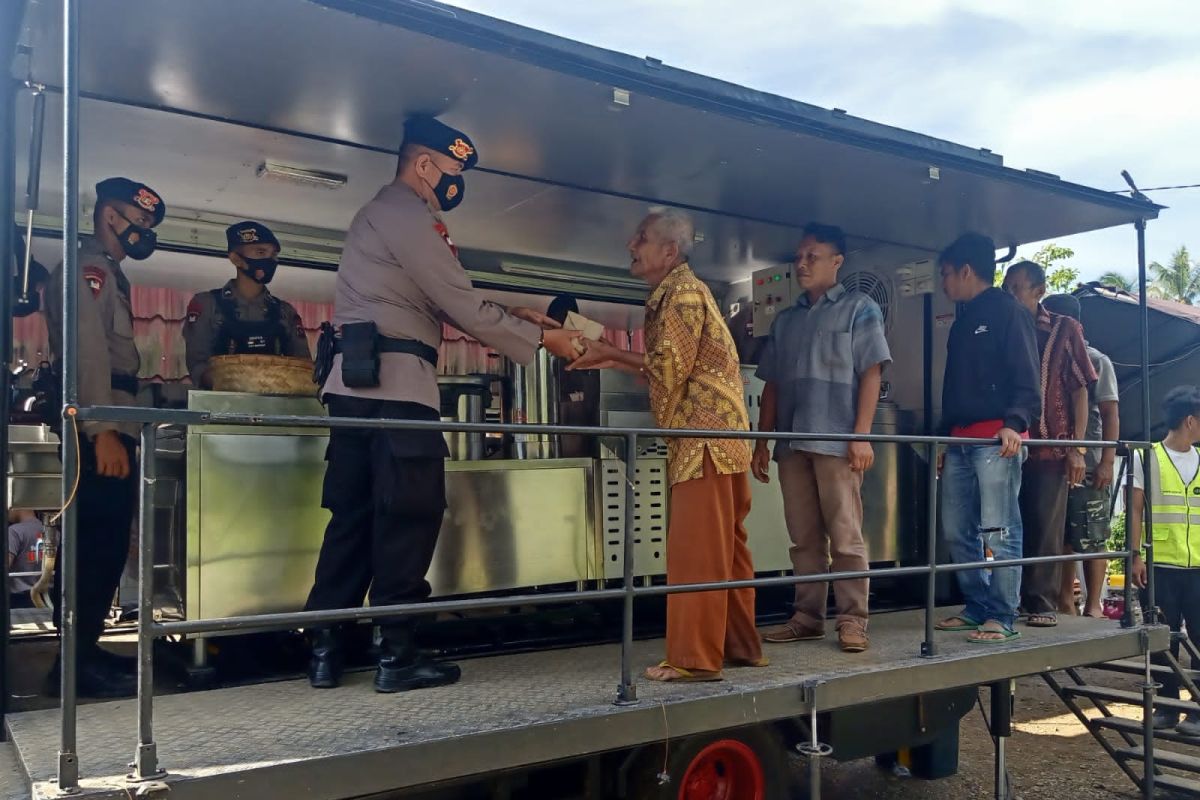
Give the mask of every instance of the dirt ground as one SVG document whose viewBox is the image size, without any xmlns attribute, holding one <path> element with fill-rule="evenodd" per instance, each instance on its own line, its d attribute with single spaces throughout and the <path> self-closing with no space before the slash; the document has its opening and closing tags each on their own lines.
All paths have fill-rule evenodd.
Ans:
<svg viewBox="0 0 1200 800">
<path fill-rule="evenodd" d="M 1014 734 L 1008 744 L 1008 767 L 1014 797 L 1023 800 L 1107 800 L 1140 797 L 1139 792 L 1039 676 L 1017 680 Z M 980 712 L 976 708 L 961 722 L 960 772 L 955 776 L 935 782 L 895 776 L 891 771 L 878 768 L 871 760 L 823 765 L 822 798 L 876 798 L 880 800 L 939 800 L 994 797 L 994 748 Z M 1088 682 L 1140 692 L 1139 678 L 1087 670 L 1083 671 Z M 1110 705 L 1115 714 L 1141 720 L 1141 710 L 1132 706 Z M 806 769 L 797 758 L 797 772 L 802 785 L 807 786 Z M 987 691 L 983 692 L 984 708 L 989 709 Z"/>
</svg>

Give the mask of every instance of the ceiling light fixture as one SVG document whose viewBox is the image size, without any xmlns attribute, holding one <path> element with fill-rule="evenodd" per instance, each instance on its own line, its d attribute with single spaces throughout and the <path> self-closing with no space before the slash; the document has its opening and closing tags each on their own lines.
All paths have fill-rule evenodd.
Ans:
<svg viewBox="0 0 1200 800">
<path fill-rule="evenodd" d="M 347 184 L 348 176 L 341 174 L 309 169 L 287 165 L 271 161 L 266 161 L 257 168 L 256 173 L 258 177 L 310 186 L 331 189 L 341 188 Z"/>
<path fill-rule="evenodd" d="M 577 283 L 594 286 L 645 290 L 646 284 L 642 281 L 614 272 L 607 274 L 595 272 L 585 272 L 553 266 L 534 266 L 514 262 L 502 261 L 500 266 L 502 272 L 513 275 Z"/>
</svg>

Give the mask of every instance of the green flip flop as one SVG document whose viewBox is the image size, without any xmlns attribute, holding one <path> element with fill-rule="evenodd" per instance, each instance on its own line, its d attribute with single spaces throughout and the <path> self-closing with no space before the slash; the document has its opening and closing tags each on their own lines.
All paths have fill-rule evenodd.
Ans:
<svg viewBox="0 0 1200 800">
<path fill-rule="evenodd" d="M 981 623 L 973 621 L 968 617 L 961 615 L 956 615 L 940 622 L 935 625 L 935 630 L 946 632 L 957 632 L 970 631 L 978 629 Z M 958 625 L 946 625 L 951 620 L 959 620 L 964 624 Z"/>
</svg>

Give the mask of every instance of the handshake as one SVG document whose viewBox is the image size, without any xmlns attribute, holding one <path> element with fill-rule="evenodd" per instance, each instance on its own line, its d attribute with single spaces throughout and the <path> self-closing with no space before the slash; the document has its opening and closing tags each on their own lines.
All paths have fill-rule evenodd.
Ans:
<svg viewBox="0 0 1200 800">
<path fill-rule="evenodd" d="M 508 310 L 512 315 L 540 326 L 543 330 L 542 344 L 552 354 L 571 362 L 571 369 L 596 369 L 610 364 L 612 351 L 618 350 L 602 340 L 603 328 L 601 324 L 570 311 L 562 324 L 540 312 L 527 308 L 518 307 Z"/>
</svg>

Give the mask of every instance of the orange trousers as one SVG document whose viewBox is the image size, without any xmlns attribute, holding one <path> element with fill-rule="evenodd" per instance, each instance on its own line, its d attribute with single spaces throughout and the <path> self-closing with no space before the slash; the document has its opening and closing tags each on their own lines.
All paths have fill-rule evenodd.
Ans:
<svg viewBox="0 0 1200 800">
<path fill-rule="evenodd" d="M 744 523 L 750 509 L 750 489 L 746 473 L 719 475 L 706 453 L 702 478 L 680 482 L 671 488 L 667 550 L 667 579 L 669 584 L 698 583 L 754 578 L 754 573 Z M 752 588 L 667 595 L 666 659 L 671 665 L 687 669 L 719 671 L 725 660 L 753 661 L 762 657 L 761 638 L 755 627 L 755 593 Z"/>
</svg>

